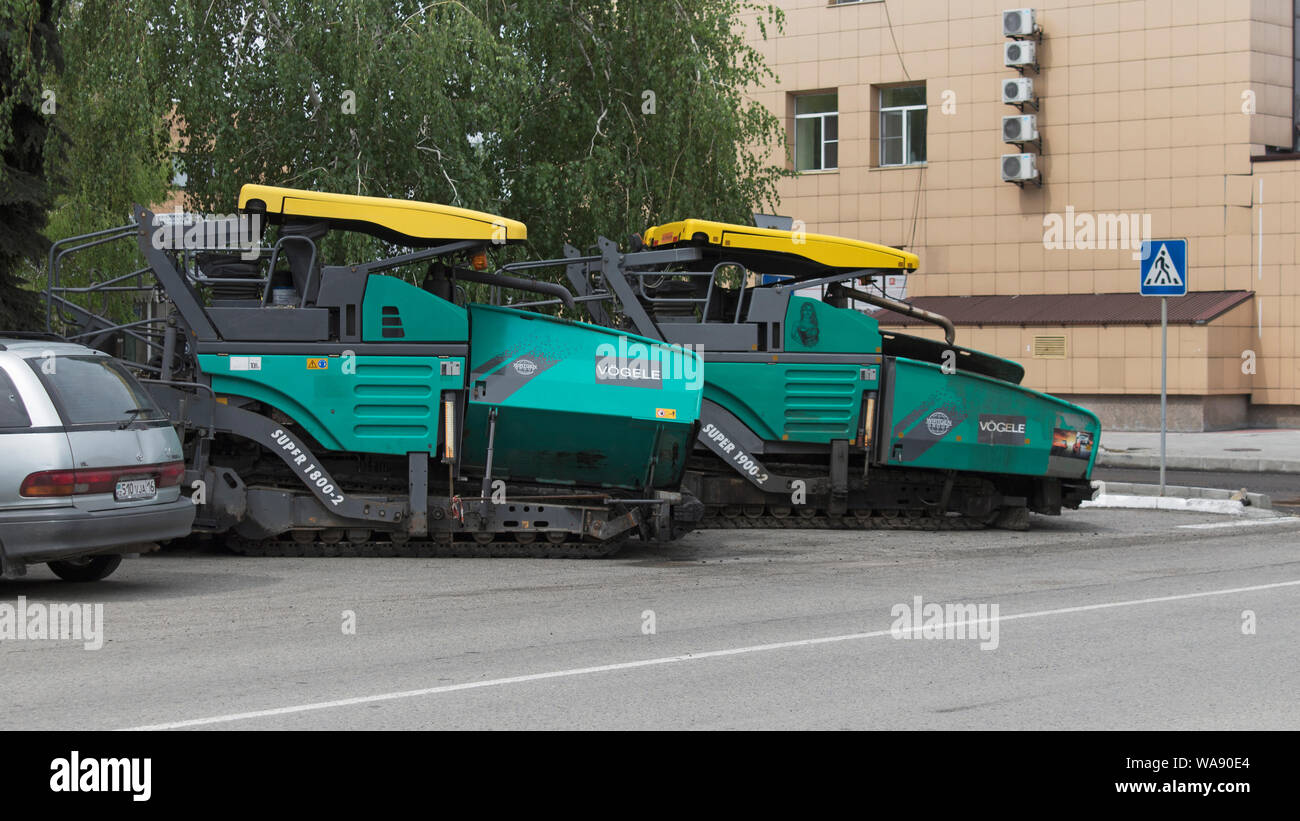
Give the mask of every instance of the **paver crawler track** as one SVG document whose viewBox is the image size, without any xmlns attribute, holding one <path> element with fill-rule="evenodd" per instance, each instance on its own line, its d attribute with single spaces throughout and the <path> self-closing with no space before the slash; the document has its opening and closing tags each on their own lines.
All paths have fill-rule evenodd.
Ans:
<svg viewBox="0 0 1300 821">
<path fill-rule="evenodd" d="M 807 509 L 784 515 L 774 515 L 769 507 L 764 506 L 761 513 L 752 510 L 748 513 L 743 510 L 729 514 L 719 507 L 711 507 L 696 527 L 715 529 L 765 528 L 780 529 L 877 530 L 949 531 L 983 529 L 989 525 L 982 519 L 960 516 L 905 515 L 907 513 L 853 512 L 840 516 L 832 516 L 823 510 Z"/>
<path fill-rule="evenodd" d="M 493 534 L 493 540 L 485 543 L 470 539 L 446 541 L 431 540 L 383 541 L 378 540 L 325 542 L 316 534 L 311 540 L 283 539 L 250 540 L 231 535 L 226 538 L 226 545 L 235 552 L 251 556 L 280 557 L 363 557 L 382 558 L 399 557 L 422 558 L 452 557 L 491 558 L 559 558 L 578 559 L 607 557 L 617 552 L 628 539 L 622 535 L 601 542 L 569 540 L 558 543 L 551 542 L 543 535 L 529 543 L 522 543 L 504 534 Z"/>
</svg>

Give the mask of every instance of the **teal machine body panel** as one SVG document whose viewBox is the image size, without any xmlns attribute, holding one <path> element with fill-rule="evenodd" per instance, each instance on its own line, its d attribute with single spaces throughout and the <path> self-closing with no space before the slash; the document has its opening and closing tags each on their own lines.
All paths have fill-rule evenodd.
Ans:
<svg viewBox="0 0 1300 821">
<path fill-rule="evenodd" d="M 692 447 L 702 396 L 703 366 L 696 353 L 676 346 L 591 325 L 499 307 L 471 305 L 472 347 L 464 460 L 476 468 L 487 451 L 488 410 L 498 410 L 492 474 L 540 481 L 641 489 L 672 488 L 679 484 Z"/>
<path fill-rule="evenodd" d="M 245 397 L 266 403 L 297 421 L 325 450 L 396 455 L 419 451 L 437 454 L 445 442 L 444 398 L 448 392 L 466 392 L 462 440 L 456 444 L 462 471 L 479 472 L 486 468 L 489 409 L 497 410 L 492 471 L 495 477 L 557 484 L 643 490 L 674 488 L 680 483 L 694 438 L 702 395 L 703 369 L 698 354 L 676 346 L 595 326 L 513 309 L 474 304 L 464 309 L 393 277 L 370 276 L 361 313 L 366 353 L 238 356 L 206 353 L 198 358 L 216 394 Z M 414 342 L 468 345 L 468 356 L 373 353 L 386 341 L 409 347 Z"/>
</svg>

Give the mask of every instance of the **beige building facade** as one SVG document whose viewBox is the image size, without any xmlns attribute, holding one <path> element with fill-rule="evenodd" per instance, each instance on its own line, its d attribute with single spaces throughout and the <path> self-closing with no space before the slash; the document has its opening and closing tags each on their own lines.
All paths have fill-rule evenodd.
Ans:
<svg viewBox="0 0 1300 821">
<path fill-rule="evenodd" d="M 785 122 L 792 148 L 788 164 L 799 173 L 781 184 L 781 212 L 812 230 L 905 247 L 919 255 L 922 268 L 907 278 L 906 296 L 924 307 L 944 303 L 958 321 L 958 343 L 1022 362 L 1028 386 L 1074 399 L 1097 410 L 1111 430 L 1157 427 L 1160 374 L 1159 299 L 1138 296 L 1141 237 L 1187 239 L 1189 290 L 1203 294 L 1194 311 L 1171 298 L 1168 367 L 1172 429 L 1300 426 L 1300 281 L 1297 254 L 1300 163 L 1294 114 L 1296 11 L 1293 0 L 1041 0 L 1032 7 L 1037 36 L 1007 37 L 1003 14 L 1015 5 L 987 0 L 778 0 L 786 15 L 784 32 L 752 41 L 778 74 L 778 82 L 752 94 Z M 1014 160 L 1015 181 L 1005 181 L 1004 155 L 1030 154 L 1037 179 Z M 1032 80 L 1011 90 L 1026 103 L 1004 103 L 1008 81 Z M 925 325 L 907 331 L 934 335 Z"/>
</svg>

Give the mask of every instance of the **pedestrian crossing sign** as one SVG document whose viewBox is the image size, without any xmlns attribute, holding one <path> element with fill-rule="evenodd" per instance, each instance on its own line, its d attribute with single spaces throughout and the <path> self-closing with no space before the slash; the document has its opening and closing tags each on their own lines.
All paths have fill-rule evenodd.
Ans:
<svg viewBox="0 0 1300 821">
<path fill-rule="evenodd" d="M 1185 239 L 1168 239 L 1143 242 L 1140 266 L 1140 294 L 1146 296 L 1184 296 L 1187 292 L 1187 256 Z"/>
</svg>

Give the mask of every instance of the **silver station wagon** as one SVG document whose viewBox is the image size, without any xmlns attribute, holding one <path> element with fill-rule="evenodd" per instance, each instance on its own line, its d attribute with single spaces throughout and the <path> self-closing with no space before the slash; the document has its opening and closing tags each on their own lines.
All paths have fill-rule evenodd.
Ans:
<svg viewBox="0 0 1300 821">
<path fill-rule="evenodd" d="M 155 549 L 159 542 L 189 535 L 195 514 L 193 504 L 180 491 L 185 468 L 180 442 L 174 428 L 140 385 L 115 358 L 84 346 L 45 339 L 19 339 L 0 336 L 0 568 L 5 576 L 23 575 L 30 564 L 47 563 L 58 577 L 71 581 L 102 580 L 116 569 L 124 555 Z"/>
</svg>

